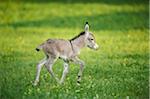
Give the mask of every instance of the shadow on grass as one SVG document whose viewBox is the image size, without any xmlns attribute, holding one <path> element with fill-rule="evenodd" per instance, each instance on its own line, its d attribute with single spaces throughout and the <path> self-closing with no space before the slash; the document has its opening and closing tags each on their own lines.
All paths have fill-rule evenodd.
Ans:
<svg viewBox="0 0 150 99">
<path fill-rule="evenodd" d="M 5 53 L 1 52 L 0 55 L 0 59 L 1 63 L 0 65 L 1 69 L 0 70 L 1 74 L 0 79 L 1 77 L 1 84 L 0 82 L 1 91 L 0 95 L 1 99 L 13 99 L 17 97 L 17 98 L 21 99 L 24 94 L 24 91 L 28 88 L 26 87 L 31 86 L 31 82 L 30 84 L 32 72 L 30 71 L 33 67 L 33 62 L 32 65 L 30 60 L 30 62 L 28 61 L 22 60 L 22 58 L 25 54 L 21 53 L 23 52 L 18 51 L 14 51 L 12 52 Z"/>
<path fill-rule="evenodd" d="M 16 22 L 8 24 L 0 24 L 0 28 L 1 27 L 9 26 L 14 28 L 25 27 L 46 27 L 63 28 L 79 28 L 83 27 L 84 22 L 87 21 L 89 22 L 93 30 L 121 30 L 138 29 L 148 29 L 148 23 L 149 25 L 147 18 L 148 20 L 148 12 L 146 11 L 142 11 L 144 12 L 123 12 L 108 14 L 97 15 L 89 16 L 83 16 L 65 17 L 54 17 L 38 20 L 28 21 L 24 21 Z"/>
<path fill-rule="evenodd" d="M 11 1 L 11 2 L 15 2 L 19 3 L 17 2 L 30 3 L 98 3 L 113 4 L 117 5 L 122 4 L 148 4 L 148 1 L 150 0 L 20 0 L 22 1 L 18 0 L 15 0 Z M 3 0 L 0 2 L 4 1 L 2 2 L 8 2 L 9 1 L 10 2 L 10 0 Z"/>
</svg>

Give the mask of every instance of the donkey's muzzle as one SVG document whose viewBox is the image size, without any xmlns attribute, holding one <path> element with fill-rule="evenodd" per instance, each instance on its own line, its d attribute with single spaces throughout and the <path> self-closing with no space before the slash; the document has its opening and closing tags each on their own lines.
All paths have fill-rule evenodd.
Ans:
<svg viewBox="0 0 150 99">
<path fill-rule="evenodd" d="M 98 50 L 99 48 L 98 44 L 95 44 L 94 47 L 95 50 Z"/>
</svg>

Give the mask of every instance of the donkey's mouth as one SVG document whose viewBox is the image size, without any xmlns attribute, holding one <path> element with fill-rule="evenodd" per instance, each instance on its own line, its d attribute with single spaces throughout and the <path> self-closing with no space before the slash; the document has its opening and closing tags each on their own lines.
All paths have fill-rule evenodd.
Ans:
<svg viewBox="0 0 150 99">
<path fill-rule="evenodd" d="M 93 47 L 95 46 L 91 46 L 87 45 L 87 47 L 89 47 L 90 49 L 97 50 Z"/>
<path fill-rule="evenodd" d="M 98 50 L 100 48 L 97 46 L 91 46 L 87 45 L 88 48 L 89 46 L 89 48 L 94 50 Z"/>
</svg>

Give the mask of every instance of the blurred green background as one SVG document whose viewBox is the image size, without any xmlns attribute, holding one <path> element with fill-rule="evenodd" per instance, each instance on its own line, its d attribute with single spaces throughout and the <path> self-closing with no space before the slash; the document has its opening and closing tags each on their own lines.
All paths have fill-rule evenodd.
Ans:
<svg viewBox="0 0 150 99">
<path fill-rule="evenodd" d="M 0 2 L 0 99 L 124 99 L 128 98 L 133 99 L 148 99 L 149 91 L 149 46 L 149 4 L 149 0 L 76 0 L 50 0 L 2 0 Z M 80 86 L 76 86 L 77 74 L 80 67 L 70 63 L 70 71 L 64 85 L 58 85 L 54 79 L 48 73 L 44 67 L 42 70 L 40 80 L 40 85 L 36 87 L 32 87 L 32 81 L 34 80 L 36 71 L 36 65 L 40 59 L 44 57 L 44 53 L 38 53 L 34 50 L 38 45 L 49 38 L 60 38 L 69 39 L 80 33 L 84 29 L 84 25 L 87 20 L 90 25 L 90 30 L 94 33 L 97 42 L 101 47 L 99 51 L 94 51 L 87 48 L 84 48 L 81 52 L 80 58 L 85 61 L 86 65 L 82 81 Z M 62 61 L 58 60 L 55 65 L 54 68 L 55 73 L 60 77 L 62 73 Z"/>
</svg>

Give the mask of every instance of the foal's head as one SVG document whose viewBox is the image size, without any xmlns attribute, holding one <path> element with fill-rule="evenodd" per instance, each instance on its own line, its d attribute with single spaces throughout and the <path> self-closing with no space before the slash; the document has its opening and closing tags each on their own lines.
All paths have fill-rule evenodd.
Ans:
<svg viewBox="0 0 150 99">
<path fill-rule="evenodd" d="M 96 42 L 94 35 L 90 32 L 89 31 L 89 27 L 88 22 L 86 22 L 85 27 L 85 37 L 86 35 L 85 40 L 86 46 L 92 49 L 97 50 L 99 47 L 97 43 Z"/>
</svg>

